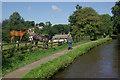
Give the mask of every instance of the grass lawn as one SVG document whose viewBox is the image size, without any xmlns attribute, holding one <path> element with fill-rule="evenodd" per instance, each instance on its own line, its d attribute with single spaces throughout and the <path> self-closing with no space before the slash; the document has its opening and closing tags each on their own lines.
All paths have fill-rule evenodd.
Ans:
<svg viewBox="0 0 120 80">
<path fill-rule="evenodd" d="M 2 76 L 3 76 L 8 73 L 17 69 L 26 65 L 27 64 L 29 64 L 33 62 L 41 59 L 51 55 L 60 51 L 67 49 L 67 43 L 64 44 L 64 45 L 57 47 L 51 48 L 46 50 L 38 49 L 28 53 L 23 53 L 25 54 L 21 53 L 15 53 L 13 57 L 5 59 L 4 61 L 3 59 L 2 66 Z M 73 43 L 73 47 L 74 46 L 85 43 L 91 41 L 89 40 L 87 41 L 83 41 L 75 43 Z"/>
</svg>

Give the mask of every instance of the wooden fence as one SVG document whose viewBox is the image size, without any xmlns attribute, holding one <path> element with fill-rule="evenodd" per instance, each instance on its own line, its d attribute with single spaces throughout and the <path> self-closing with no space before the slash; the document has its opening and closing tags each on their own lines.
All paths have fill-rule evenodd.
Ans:
<svg viewBox="0 0 120 80">
<path fill-rule="evenodd" d="M 65 41 L 61 41 L 61 43 L 58 39 L 58 42 L 55 42 L 51 41 L 47 43 L 45 42 L 35 41 L 31 41 L 27 42 L 29 41 L 21 42 L 12 43 L 4 44 L 0 44 L 1 49 L 0 52 L 4 53 L 5 52 L 9 53 L 10 52 L 14 53 L 15 52 L 20 51 L 24 52 L 25 51 L 31 51 L 38 48 L 43 49 L 47 49 L 55 47 L 60 46 L 66 43 Z M 83 36 L 81 37 L 75 37 L 73 38 L 73 42 L 77 42 L 81 41 L 90 40 L 90 37 L 88 36 Z M 99 37 L 100 39 L 100 36 Z"/>
<path fill-rule="evenodd" d="M 4 44 L 0 45 L 2 50 L 0 51 L 4 52 L 12 50 L 17 50 L 18 51 L 22 48 L 26 48 L 31 49 L 35 47 L 43 49 L 47 49 L 51 47 L 52 49 L 52 47 L 60 45 L 60 42 L 52 42 L 52 41 L 47 43 L 47 42 L 33 41 L 27 41 L 29 42 L 26 41 L 24 42 L 18 42 L 14 43 L 10 44 L 12 43 Z M 4 48 L 5 46 L 8 47 L 7 49 Z M 62 43 L 63 43 L 63 42 L 62 41 Z M 47 47 L 47 45 L 48 45 L 48 46 Z M 9 46 L 10 46 L 11 47 L 9 47 Z"/>
</svg>

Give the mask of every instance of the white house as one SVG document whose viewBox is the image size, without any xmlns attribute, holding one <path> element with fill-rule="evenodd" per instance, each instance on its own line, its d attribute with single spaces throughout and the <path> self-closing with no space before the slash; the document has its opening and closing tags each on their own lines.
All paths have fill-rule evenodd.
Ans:
<svg viewBox="0 0 120 80">
<path fill-rule="evenodd" d="M 41 29 L 44 27 L 42 26 L 37 25 L 38 28 Z"/>
<path fill-rule="evenodd" d="M 36 34 L 34 32 L 35 28 L 33 27 L 28 29 L 29 31 L 29 41 L 32 41 L 33 40 L 33 36 Z"/>
<path fill-rule="evenodd" d="M 28 32 L 33 32 L 34 33 L 35 28 L 34 27 L 32 28 L 27 29 L 30 31 Z"/>
</svg>

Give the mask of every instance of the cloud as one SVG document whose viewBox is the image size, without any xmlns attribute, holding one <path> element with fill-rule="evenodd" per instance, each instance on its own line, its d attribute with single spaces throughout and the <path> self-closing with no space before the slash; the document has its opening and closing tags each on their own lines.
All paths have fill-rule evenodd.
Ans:
<svg viewBox="0 0 120 80">
<path fill-rule="evenodd" d="M 32 9 L 32 7 L 30 5 L 28 8 L 28 11 L 31 11 Z"/>
<path fill-rule="evenodd" d="M 56 12 L 61 12 L 61 9 L 56 6 L 51 6 L 52 10 Z"/>
</svg>

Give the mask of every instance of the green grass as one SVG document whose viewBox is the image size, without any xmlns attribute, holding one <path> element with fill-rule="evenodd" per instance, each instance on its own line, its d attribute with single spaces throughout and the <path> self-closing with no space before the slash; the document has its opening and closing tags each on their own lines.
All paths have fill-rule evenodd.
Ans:
<svg viewBox="0 0 120 80">
<path fill-rule="evenodd" d="M 10 49 L 16 47 L 17 44 L 12 44 L 8 43 L 11 45 L 6 45 L 2 47 L 2 50 Z M 20 42 L 19 47 L 25 47 L 26 43 L 21 43 Z M 40 44 L 42 44 L 42 42 L 37 43 Z M 30 45 L 30 43 L 27 43 L 27 45 Z M 4 44 L 9 44 L 7 43 L 1 43 Z M 35 45 L 34 43 L 33 45 Z"/>
<path fill-rule="evenodd" d="M 98 42 L 95 42 L 81 46 L 80 47 L 73 50 L 69 52 L 68 53 L 61 56 L 57 58 L 51 60 L 43 64 L 42 64 L 35 68 L 31 70 L 25 75 L 22 77 L 22 79 L 27 78 L 49 78 L 59 71 L 59 70 L 64 68 L 68 66 L 69 64 L 73 62 L 75 58 L 82 54 L 86 52 L 91 48 L 95 46 L 99 45 L 109 40 L 111 40 L 111 38 L 104 38 L 106 39 L 98 40 Z"/>
<path fill-rule="evenodd" d="M 113 39 L 117 39 L 118 35 L 111 35 L 110 37 Z"/>
<path fill-rule="evenodd" d="M 32 52 L 22 54 L 20 53 L 15 53 L 13 57 L 5 59 L 4 61 L 3 59 L 2 66 L 2 74 L 3 76 L 8 73 L 17 69 L 26 65 L 27 64 L 29 64 L 36 61 L 51 55 L 57 52 L 67 49 L 67 44 L 65 44 L 63 45 L 58 47 L 47 49 L 49 50 L 43 50 L 39 49 L 41 50 L 36 50 Z M 89 40 L 87 41 L 83 41 L 75 43 L 73 43 L 73 47 L 74 46 L 85 43 L 91 41 Z"/>
</svg>

